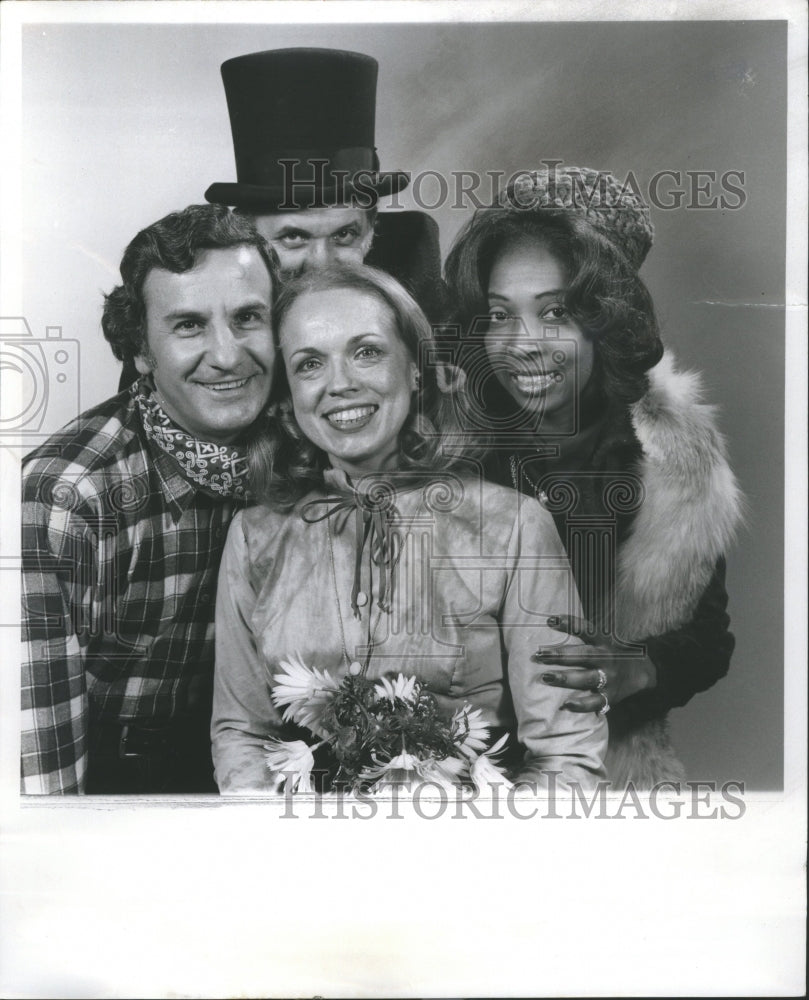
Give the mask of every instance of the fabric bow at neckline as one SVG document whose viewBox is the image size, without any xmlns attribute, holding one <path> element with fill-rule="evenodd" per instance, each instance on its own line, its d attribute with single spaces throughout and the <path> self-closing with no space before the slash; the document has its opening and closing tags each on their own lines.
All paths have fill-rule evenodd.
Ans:
<svg viewBox="0 0 809 1000">
<path fill-rule="evenodd" d="M 332 481 L 329 485 L 339 488 L 345 486 L 346 492 L 314 498 L 306 502 L 301 509 L 301 518 L 309 524 L 327 520 L 334 525 L 335 534 L 341 534 L 353 513 L 355 524 L 355 547 L 354 576 L 351 595 L 351 608 L 356 619 L 361 617 L 358 600 L 361 589 L 362 559 L 367 546 L 371 562 L 379 568 L 380 574 L 379 594 L 377 604 L 381 611 L 390 612 L 393 588 L 393 572 L 401 551 L 401 538 L 389 532 L 389 522 L 402 519 L 388 489 L 380 490 L 379 500 L 372 496 L 373 491 L 363 492 L 352 487 L 346 479 L 345 484 Z M 413 485 L 408 491 L 419 488 Z"/>
</svg>

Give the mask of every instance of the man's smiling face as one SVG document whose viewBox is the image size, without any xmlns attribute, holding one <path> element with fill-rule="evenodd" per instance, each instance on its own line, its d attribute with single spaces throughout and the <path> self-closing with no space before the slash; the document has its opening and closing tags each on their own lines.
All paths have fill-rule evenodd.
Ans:
<svg viewBox="0 0 809 1000">
<path fill-rule="evenodd" d="M 255 216 L 255 226 L 276 253 L 283 272 L 294 273 L 307 268 L 315 268 L 338 262 L 361 263 L 369 250 L 373 235 L 372 215 L 365 209 L 349 207 L 327 207 L 306 209 Z"/>
<path fill-rule="evenodd" d="M 192 269 L 178 274 L 158 267 L 149 272 L 143 284 L 147 351 L 135 360 L 140 374 L 152 373 L 160 401 L 169 416 L 182 428 L 202 440 L 223 444 L 233 442 L 255 420 L 268 401 L 275 354 L 270 321 L 272 282 L 267 266 L 254 246 L 239 246 L 202 252 Z"/>
</svg>

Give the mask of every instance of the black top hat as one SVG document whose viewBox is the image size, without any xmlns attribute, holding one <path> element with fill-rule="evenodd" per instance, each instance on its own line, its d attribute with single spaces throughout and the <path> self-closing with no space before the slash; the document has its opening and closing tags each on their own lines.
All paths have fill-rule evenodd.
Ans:
<svg viewBox="0 0 809 1000">
<path fill-rule="evenodd" d="M 207 201 L 252 209 L 283 210 L 341 204 L 371 207 L 382 196 L 399 191 L 409 183 L 409 175 L 402 172 L 381 173 L 374 143 L 377 61 L 364 54 L 332 49 L 292 48 L 253 53 L 228 60 L 221 67 L 231 124 L 236 164 L 237 183 L 213 183 L 204 194 Z"/>
</svg>

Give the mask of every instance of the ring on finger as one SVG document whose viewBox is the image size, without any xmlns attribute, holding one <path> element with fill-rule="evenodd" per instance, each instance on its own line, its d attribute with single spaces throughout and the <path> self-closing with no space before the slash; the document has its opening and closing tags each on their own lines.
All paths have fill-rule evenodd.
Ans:
<svg viewBox="0 0 809 1000">
<path fill-rule="evenodd" d="M 605 671 L 601 668 L 597 668 L 596 671 L 598 679 L 596 684 L 593 690 L 597 692 L 601 693 L 606 686 L 608 681 Z"/>
<path fill-rule="evenodd" d="M 607 696 L 603 692 L 599 692 L 602 698 L 604 703 L 602 707 L 596 712 L 597 716 L 602 717 L 607 714 L 610 709 L 610 705 Z"/>
</svg>

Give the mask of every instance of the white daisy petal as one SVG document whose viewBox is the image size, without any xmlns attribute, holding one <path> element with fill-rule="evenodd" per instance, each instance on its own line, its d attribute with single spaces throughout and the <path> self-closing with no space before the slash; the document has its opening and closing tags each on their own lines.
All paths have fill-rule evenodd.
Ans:
<svg viewBox="0 0 809 1000">
<path fill-rule="evenodd" d="M 473 761 L 470 768 L 472 781 L 480 793 L 492 792 L 492 785 L 511 790 L 514 786 L 512 782 L 506 777 L 504 771 L 493 762 L 486 754 L 482 754 Z"/>
<path fill-rule="evenodd" d="M 387 699 L 392 702 L 397 698 L 411 704 L 415 703 L 417 679 L 413 676 L 406 678 L 401 673 L 394 679 L 387 677 L 378 678 L 375 688 L 375 693 L 378 699 Z"/>
<path fill-rule="evenodd" d="M 404 785 L 408 787 L 420 777 L 418 769 L 418 759 L 414 756 L 404 752 L 386 761 L 380 761 L 374 756 L 375 766 L 365 768 L 361 775 L 361 780 L 366 781 L 377 779 L 369 790 L 373 794 L 377 794 L 395 785 Z"/>
<path fill-rule="evenodd" d="M 467 771 L 468 766 L 466 761 L 453 757 L 447 757 L 441 760 L 432 760 L 425 762 L 422 768 L 422 773 L 424 778 L 446 787 L 455 787 Z"/>
<path fill-rule="evenodd" d="M 306 666 L 299 657 L 290 657 L 289 661 L 280 661 L 280 666 L 284 672 L 273 675 L 272 699 L 278 708 L 300 701 L 305 701 L 319 694 L 335 692 L 339 689 L 339 682 L 331 676 L 327 670 L 322 671 Z"/>
<path fill-rule="evenodd" d="M 503 736 L 490 747 L 485 753 L 488 757 L 493 758 L 505 747 L 509 737 L 509 733 L 507 731 Z"/>
<path fill-rule="evenodd" d="M 456 778 L 466 766 L 465 762 L 451 757 L 438 762 L 432 757 L 424 759 L 408 753 L 402 753 L 385 762 L 376 761 L 377 767 L 366 768 L 361 777 L 364 782 L 376 778 L 370 789 L 372 794 L 378 794 L 385 791 L 395 785 L 399 786 L 403 785 L 409 789 L 415 784 L 428 781 L 448 789 L 454 789 L 456 785 Z"/>
<path fill-rule="evenodd" d="M 340 687 L 340 682 L 331 676 L 327 670 L 320 670 L 306 666 L 299 657 L 292 657 L 279 663 L 284 672 L 273 675 L 272 680 L 274 684 L 270 693 L 277 708 L 284 708 L 283 717 L 285 721 L 293 721 L 299 725 L 307 727 L 317 736 L 325 737 L 329 735 L 322 726 L 323 714 Z"/>
<path fill-rule="evenodd" d="M 303 740 L 285 742 L 275 738 L 270 738 L 264 746 L 268 768 L 273 771 L 275 775 L 282 777 L 290 791 L 312 792 L 311 771 L 314 765 L 314 759 L 312 750 Z"/>
<path fill-rule="evenodd" d="M 454 714 L 452 721 L 453 728 L 458 730 L 460 741 L 458 748 L 460 752 L 470 759 L 485 750 L 488 739 L 490 726 L 486 720 L 481 709 L 473 708 L 466 704 Z"/>
</svg>

